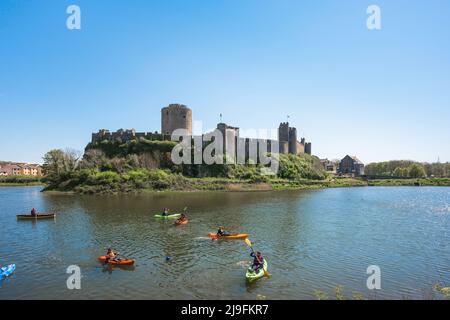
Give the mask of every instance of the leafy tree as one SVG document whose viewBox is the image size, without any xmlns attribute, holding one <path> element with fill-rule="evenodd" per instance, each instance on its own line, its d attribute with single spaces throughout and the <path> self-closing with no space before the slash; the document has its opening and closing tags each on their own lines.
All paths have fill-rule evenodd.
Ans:
<svg viewBox="0 0 450 320">
<path fill-rule="evenodd" d="M 421 178 L 426 177 L 426 174 L 424 166 L 416 163 L 415 163 L 409 166 L 409 177 L 414 178 Z"/>
<path fill-rule="evenodd" d="M 74 150 L 70 149 L 64 151 L 60 149 L 55 149 L 46 153 L 43 158 L 44 162 L 42 167 L 45 178 L 45 180 L 51 184 L 56 184 L 63 180 L 68 175 L 76 170 L 80 157 L 80 153 Z"/>
</svg>

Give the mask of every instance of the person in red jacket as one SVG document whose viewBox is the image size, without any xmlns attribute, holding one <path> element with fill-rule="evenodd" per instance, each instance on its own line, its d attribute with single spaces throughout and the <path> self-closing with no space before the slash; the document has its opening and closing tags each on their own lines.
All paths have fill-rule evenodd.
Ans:
<svg viewBox="0 0 450 320">
<path fill-rule="evenodd" d="M 34 208 L 32 208 L 31 213 L 32 216 L 36 216 L 37 212 L 38 211 Z"/>
</svg>

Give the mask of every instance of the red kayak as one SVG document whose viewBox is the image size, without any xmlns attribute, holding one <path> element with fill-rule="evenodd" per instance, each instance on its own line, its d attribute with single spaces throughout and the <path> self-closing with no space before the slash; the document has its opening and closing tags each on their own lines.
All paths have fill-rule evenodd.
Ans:
<svg viewBox="0 0 450 320">
<path fill-rule="evenodd" d="M 119 259 L 117 260 L 109 260 L 108 263 L 112 265 L 133 265 L 135 261 L 132 259 Z M 105 262 L 107 257 L 105 256 L 101 256 L 97 259 L 101 262 Z"/>
<path fill-rule="evenodd" d="M 176 225 L 184 225 L 188 224 L 188 219 L 184 219 L 186 220 L 177 220 L 173 223 Z"/>
</svg>

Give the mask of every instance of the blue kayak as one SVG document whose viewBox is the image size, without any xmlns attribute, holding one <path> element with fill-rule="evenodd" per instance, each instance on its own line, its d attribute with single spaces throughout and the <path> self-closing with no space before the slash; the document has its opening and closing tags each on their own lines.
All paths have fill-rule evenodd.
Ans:
<svg viewBox="0 0 450 320">
<path fill-rule="evenodd" d="M 16 269 L 16 265 L 15 264 L 11 264 L 4 267 L 0 268 L 0 279 L 6 278 L 7 277 L 14 273 L 15 269 Z"/>
</svg>

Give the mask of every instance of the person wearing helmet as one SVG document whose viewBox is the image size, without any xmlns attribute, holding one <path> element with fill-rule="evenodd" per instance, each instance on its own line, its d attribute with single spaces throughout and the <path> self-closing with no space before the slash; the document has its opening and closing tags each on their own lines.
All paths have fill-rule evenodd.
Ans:
<svg viewBox="0 0 450 320">
<path fill-rule="evenodd" d="M 223 226 L 219 226 L 218 228 L 217 235 L 218 237 L 225 236 L 229 236 L 230 234 L 225 231 Z"/>
</svg>

